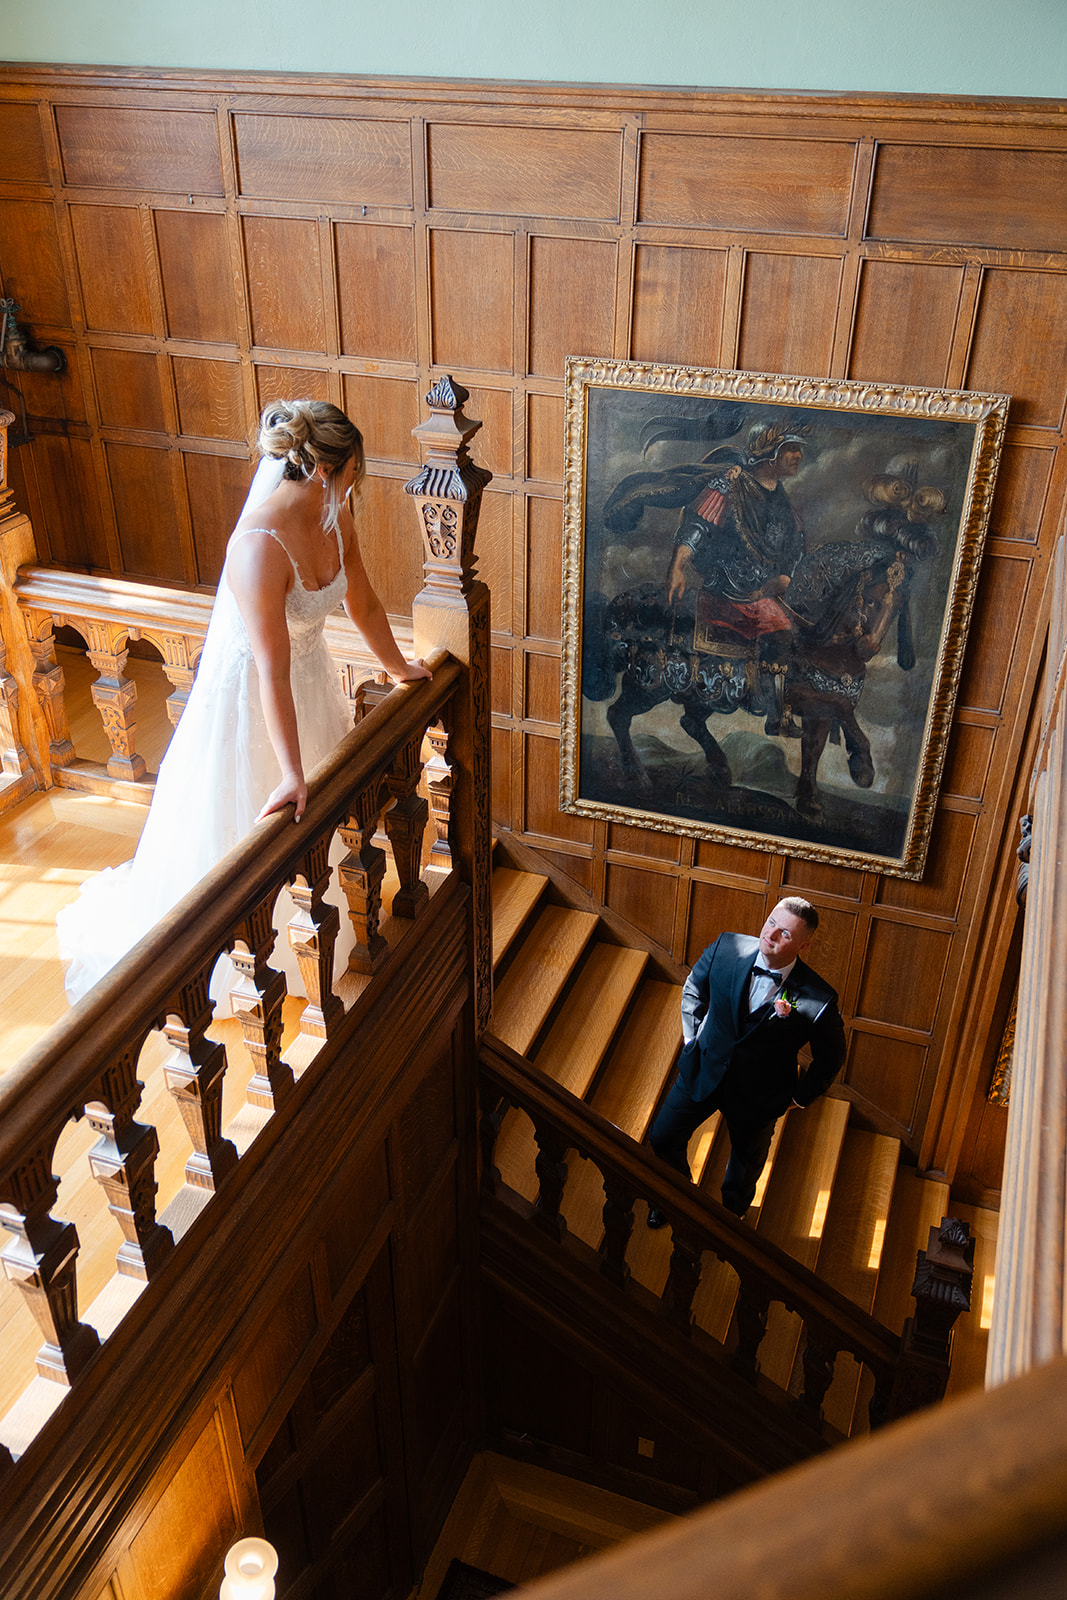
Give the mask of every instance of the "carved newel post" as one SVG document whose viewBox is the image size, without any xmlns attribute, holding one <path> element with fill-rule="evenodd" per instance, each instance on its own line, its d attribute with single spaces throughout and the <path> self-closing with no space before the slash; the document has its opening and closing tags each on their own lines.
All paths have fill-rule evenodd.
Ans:
<svg viewBox="0 0 1067 1600">
<path fill-rule="evenodd" d="M 442 377 L 426 397 L 431 416 L 412 431 L 422 451 L 423 468 L 405 487 L 416 503 L 424 545 L 424 587 L 412 605 L 417 652 L 423 654 L 442 646 L 468 668 L 467 688 L 455 698 L 448 734 L 448 763 L 455 781 L 438 779 L 434 803 L 447 796 L 449 814 L 448 837 L 454 860 L 471 887 L 475 1030 L 480 1037 L 492 1009 L 490 866 L 489 594 L 486 585 L 475 578 L 474 543 L 482 493 L 493 475 L 470 460 L 467 443 L 482 424 L 463 415 L 469 393 L 450 377 Z"/>
<path fill-rule="evenodd" d="M 8 429 L 16 419 L 11 412 L 0 407 L 0 809 L 4 809 L 50 781 L 48 766 L 48 729 L 34 689 L 34 663 L 24 623 L 16 605 L 14 584 L 19 566 L 36 561 L 36 549 L 29 519 L 16 510 L 8 479 Z"/>
</svg>

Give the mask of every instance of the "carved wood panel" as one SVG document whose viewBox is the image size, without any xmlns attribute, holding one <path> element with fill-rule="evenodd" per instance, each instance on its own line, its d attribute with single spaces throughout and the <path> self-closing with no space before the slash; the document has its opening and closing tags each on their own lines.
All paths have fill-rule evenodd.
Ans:
<svg viewBox="0 0 1067 1600">
<path fill-rule="evenodd" d="M 887 100 L 436 84 L 431 91 L 339 80 L 326 89 L 292 76 L 246 86 L 181 74 L 147 96 L 135 77 L 11 67 L 0 74 L 0 273 L 36 337 L 68 351 L 68 375 L 18 374 L 36 440 L 13 454 L 12 479 L 47 560 L 212 584 L 247 477 L 247 442 L 264 401 L 300 391 L 348 406 L 366 431 L 369 466 L 359 527 L 368 568 L 390 611 L 409 612 L 421 560 L 403 484 L 415 459 L 409 435 L 426 389 L 444 366 L 463 378 L 484 426 L 474 452 L 497 475 L 482 508 L 479 563 L 493 599 L 493 814 L 596 900 L 614 906 L 684 962 L 723 926 L 755 926 L 784 887 L 810 893 L 827 912 L 818 961 L 838 983 L 856 1019 L 844 1088 L 876 1125 L 901 1134 L 924 1161 L 950 1166 L 961 1141 L 969 1095 L 948 1094 L 951 1074 L 978 1070 L 957 1049 L 993 1004 L 984 994 L 964 1002 L 982 953 L 1002 937 L 985 892 L 1016 833 L 1009 807 L 1037 670 L 1048 553 L 1065 511 L 1067 265 L 1061 223 L 1067 125 L 1055 105 Z M 563 357 L 568 352 L 1009 391 L 1011 420 L 926 879 L 912 890 L 860 873 L 563 817 L 557 807 Z M 881 951 L 900 943 L 905 975 L 880 971 Z"/>
</svg>

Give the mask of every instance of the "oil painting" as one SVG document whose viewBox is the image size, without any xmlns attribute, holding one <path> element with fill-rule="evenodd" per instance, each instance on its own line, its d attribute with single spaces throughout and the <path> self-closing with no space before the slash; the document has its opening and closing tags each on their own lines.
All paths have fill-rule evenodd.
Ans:
<svg viewBox="0 0 1067 1600">
<path fill-rule="evenodd" d="M 567 362 L 561 807 L 580 814 L 915 878 L 923 873 L 1007 414 L 1007 396 L 570 357 Z"/>
</svg>

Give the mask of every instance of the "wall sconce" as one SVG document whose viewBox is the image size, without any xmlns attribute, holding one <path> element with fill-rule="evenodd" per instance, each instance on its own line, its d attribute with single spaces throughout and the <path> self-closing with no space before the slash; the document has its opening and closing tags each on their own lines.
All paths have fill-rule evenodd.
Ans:
<svg viewBox="0 0 1067 1600">
<path fill-rule="evenodd" d="M 65 353 L 59 348 L 53 346 L 38 350 L 30 350 L 25 331 L 16 320 L 21 308 L 12 298 L 0 298 L 0 366 L 13 370 L 36 371 L 62 373 L 67 365 Z"/>
<path fill-rule="evenodd" d="M 251 1536 L 237 1541 L 227 1552 L 224 1565 L 224 1577 L 219 1593 L 219 1600 L 274 1600 L 278 1556 L 272 1545 L 263 1538 Z"/>
</svg>

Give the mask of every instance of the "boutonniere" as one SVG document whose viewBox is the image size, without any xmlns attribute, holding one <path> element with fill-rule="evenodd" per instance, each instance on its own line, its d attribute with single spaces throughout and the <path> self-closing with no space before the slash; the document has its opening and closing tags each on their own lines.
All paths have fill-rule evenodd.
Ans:
<svg viewBox="0 0 1067 1600">
<path fill-rule="evenodd" d="M 795 1003 L 783 987 L 782 994 L 773 1001 L 775 1014 L 780 1017 L 787 1017 L 796 1009 Z"/>
</svg>

